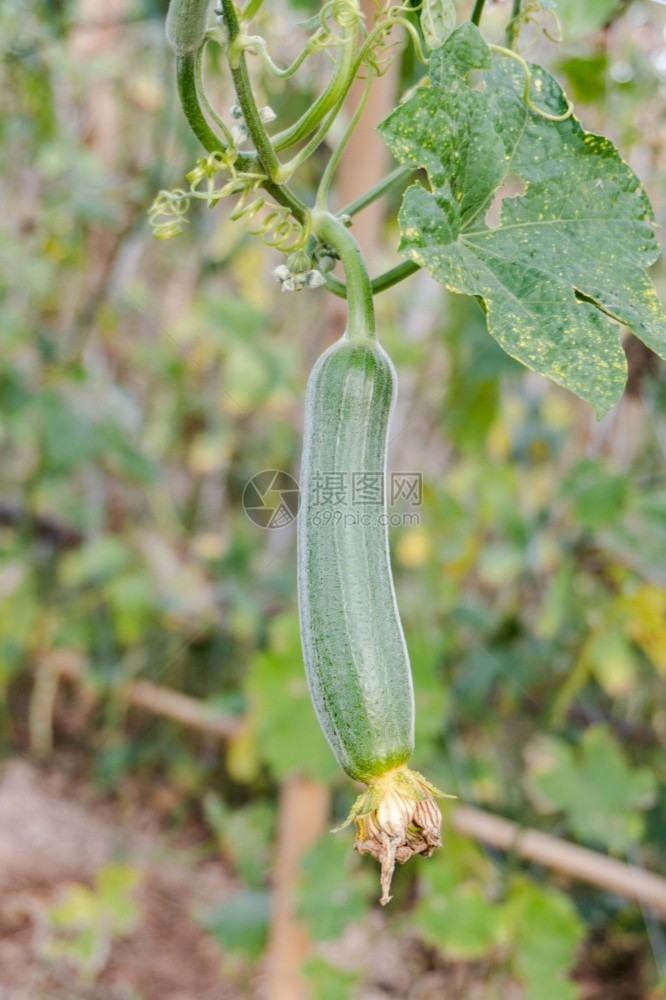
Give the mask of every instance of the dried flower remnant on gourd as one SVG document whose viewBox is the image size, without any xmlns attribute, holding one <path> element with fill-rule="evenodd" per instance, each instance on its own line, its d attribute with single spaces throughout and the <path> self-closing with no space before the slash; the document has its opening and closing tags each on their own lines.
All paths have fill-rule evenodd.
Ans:
<svg viewBox="0 0 666 1000">
<path fill-rule="evenodd" d="M 437 789 L 421 775 L 403 765 L 370 780 L 366 791 L 357 798 L 345 823 L 336 829 L 341 829 L 353 820 L 356 824 L 357 833 L 354 848 L 361 854 L 369 854 L 379 862 L 381 867 L 380 881 L 382 890 L 381 904 L 386 905 L 391 899 L 390 888 L 396 862 L 402 864 L 418 853 L 428 858 L 435 849 L 442 846 L 441 835 L 442 816 L 435 797 L 455 798 Z"/>
</svg>

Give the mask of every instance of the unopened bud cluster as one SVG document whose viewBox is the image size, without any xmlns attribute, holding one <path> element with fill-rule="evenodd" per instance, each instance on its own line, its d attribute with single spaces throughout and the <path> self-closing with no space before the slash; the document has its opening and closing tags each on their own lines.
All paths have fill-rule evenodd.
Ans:
<svg viewBox="0 0 666 1000">
<path fill-rule="evenodd" d="M 249 139 L 249 131 L 242 112 L 240 105 L 234 104 L 230 109 L 231 117 L 237 120 L 238 124 L 234 125 L 231 130 L 231 137 L 235 146 L 240 146 Z M 276 119 L 276 114 L 270 106 L 263 106 L 259 111 L 259 118 L 263 124 L 268 124 Z"/>
<path fill-rule="evenodd" d="M 275 268 L 272 273 L 275 280 L 280 283 L 282 292 L 293 291 L 300 291 L 304 288 L 317 288 L 325 283 L 325 279 L 321 272 L 311 266 L 312 262 L 306 252 L 302 250 L 290 254 L 286 263 Z"/>
</svg>

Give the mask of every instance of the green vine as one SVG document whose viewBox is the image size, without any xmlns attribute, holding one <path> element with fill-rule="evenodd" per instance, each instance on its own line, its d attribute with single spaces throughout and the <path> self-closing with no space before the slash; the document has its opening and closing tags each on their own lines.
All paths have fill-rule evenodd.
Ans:
<svg viewBox="0 0 666 1000">
<path fill-rule="evenodd" d="M 400 282 L 419 269 L 415 260 L 404 261 L 370 280 L 360 253 L 349 251 L 351 236 L 344 225 L 329 221 L 328 194 L 338 163 L 367 103 L 374 80 L 387 70 L 396 41 L 391 34 L 399 27 L 412 45 L 415 56 L 427 67 L 429 60 L 412 17 L 419 11 L 429 47 L 440 45 L 454 25 L 452 0 L 423 0 L 415 6 L 390 0 L 379 2 L 370 24 L 366 24 L 357 0 L 328 0 L 318 14 L 303 25 L 308 35 L 302 49 L 287 67 L 279 67 L 271 57 L 267 40 L 247 27 L 261 8 L 261 0 L 251 0 L 240 14 L 232 0 L 220 0 L 215 12 L 218 26 L 205 31 L 199 50 L 177 57 L 178 90 L 185 117 L 208 154 L 187 174 L 187 186 L 159 192 L 148 214 L 157 238 L 169 238 L 182 233 L 192 201 L 202 200 L 212 209 L 222 198 L 235 198 L 230 217 L 243 222 L 248 231 L 290 258 L 274 272 L 285 291 L 324 284 L 333 294 L 349 299 L 350 306 L 359 299 L 358 278 L 362 266 L 362 283 L 370 297 Z M 248 55 L 257 57 L 267 73 L 283 80 L 293 77 L 308 58 L 319 53 L 333 58 L 333 71 L 323 91 L 297 120 L 271 135 L 266 127 L 277 117 L 271 108 L 258 107 L 247 66 Z M 491 51 L 517 62 L 524 74 L 523 102 L 531 112 L 548 121 L 560 122 L 572 115 L 571 103 L 559 114 L 535 104 L 531 97 L 532 69 L 514 47 L 521 26 L 536 19 L 538 12 L 554 13 L 539 0 L 514 0 L 506 31 L 508 47 L 490 46 Z M 365 78 L 362 95 L 322 170 L 312 210 L 289 189 L 288 183 L 330 135 L 342 112 L 354 79 Z M 206 91 L 203 69 L 204 52 L 210 43 L 219 45 L 232 79 L 237 99 L 229 122 L 215 109 Z M 347 222 L 367 205 L 414 175 L 413 166 L 400 166 L 337 214 Z M 476 0 L 470 22 L 479 24 L 486 0 Z M 330 273 L 336 258 L 343 257 L 344 281 Z M 279 153 L 294 146 L 300 147 L 289 160 L 281 162 Z"/>
</svg>

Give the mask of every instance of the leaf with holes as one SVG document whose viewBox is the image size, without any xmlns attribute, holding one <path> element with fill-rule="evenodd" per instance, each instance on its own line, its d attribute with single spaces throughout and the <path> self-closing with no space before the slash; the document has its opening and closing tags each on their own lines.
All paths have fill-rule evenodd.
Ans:
<svg viewBox="0 0 666 1000">
<path fill-rule="evenodd" d="M 626 360 L 619 342 L 618 322 L 623 323 L 662 357 L 666 357 L 666 319 L 644 268 L 658 257 L 651 205 L 639 181 L 608 139 L 585 132 L 574 116 L 555 122 L 529 107 L 524 98 L 525 75 L 519 61 L 489 49 L 473 24 L 465 23 L 430 58 L 430 87 L 422 86 L 378 127 L 399 161 L 427 169 L 431 191 L 417 183 L 407 189 L 400 214 L 401 252 L 451 290 L 477 296 L 486 310 L 489 331 L 508 354 L 592 403 L 601 415 L 620 398 L 626 379 Z M 557 82 L 541 68 L 532 64 L 530 101 L 550 116 L 566 112 L 566 100 Z M 517 178 L 525 186 L 523 194 L 504 198 L 498 224 L 493 228 L 486 216 L 498 187 Z M 466 78 L 475 69 L 474 82 Z"/>
</svg>

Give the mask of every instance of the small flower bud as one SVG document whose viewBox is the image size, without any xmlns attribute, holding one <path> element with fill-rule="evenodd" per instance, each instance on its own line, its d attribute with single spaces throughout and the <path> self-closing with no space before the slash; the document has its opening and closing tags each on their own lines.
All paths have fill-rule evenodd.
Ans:
<svg viewBox="0 0 666 1000">
<path fill-rule="evenodd" d="M 230 109 L 230 114 L 232 118 L 237 119 L 243 119 L 243 114 L 242 110 L 238 104 L 233 104 Z"/>
<path fill-rule="evenodd" d="M 235 125 L 231 130 L 231 136 L 233 144 L 236 146 L 242 145 L 248 139 L 249 135 L 247 128 L 245 124 L 241 124 L 239 125 Z"/>
<path fill-rule="evenodd" d="M 307 274 L 307 279 L 306 283 L 308 288 L 316 288 L 325 284 L 325 278 L 318 270 L 312 269 Z"/>
<path fill-rule="evenodd" d="M 317 262 L 319 271 L 323 274 L 326 274 L 334 268 L 336 262 L 334 258 L 328 254 L 325 253 L 317 256 Z"/>
<path fill-rule="evenodd" d="M 277 116 L 276 114 L 270 106 L 263 106 L 259 111 L 259 116 L 262 123 L 266 124 L 271 122 L 275 120 Z"/>
<path fill-rule="evenodd" d="M 289 278 L 290 271 L 288 265 L 282 264 L 276 267 L 272 272 L 274 279 L 279 283 L 283 282 Z"/>
<path fill-rule="evenodd" d="M 309 271 L 312 264 L 310 257 L 306 254 L 304 250 L 300 250 L 290 254 L 287 259 L 287 265 L 290 271 L 297 274 Z"/>
</svg>

